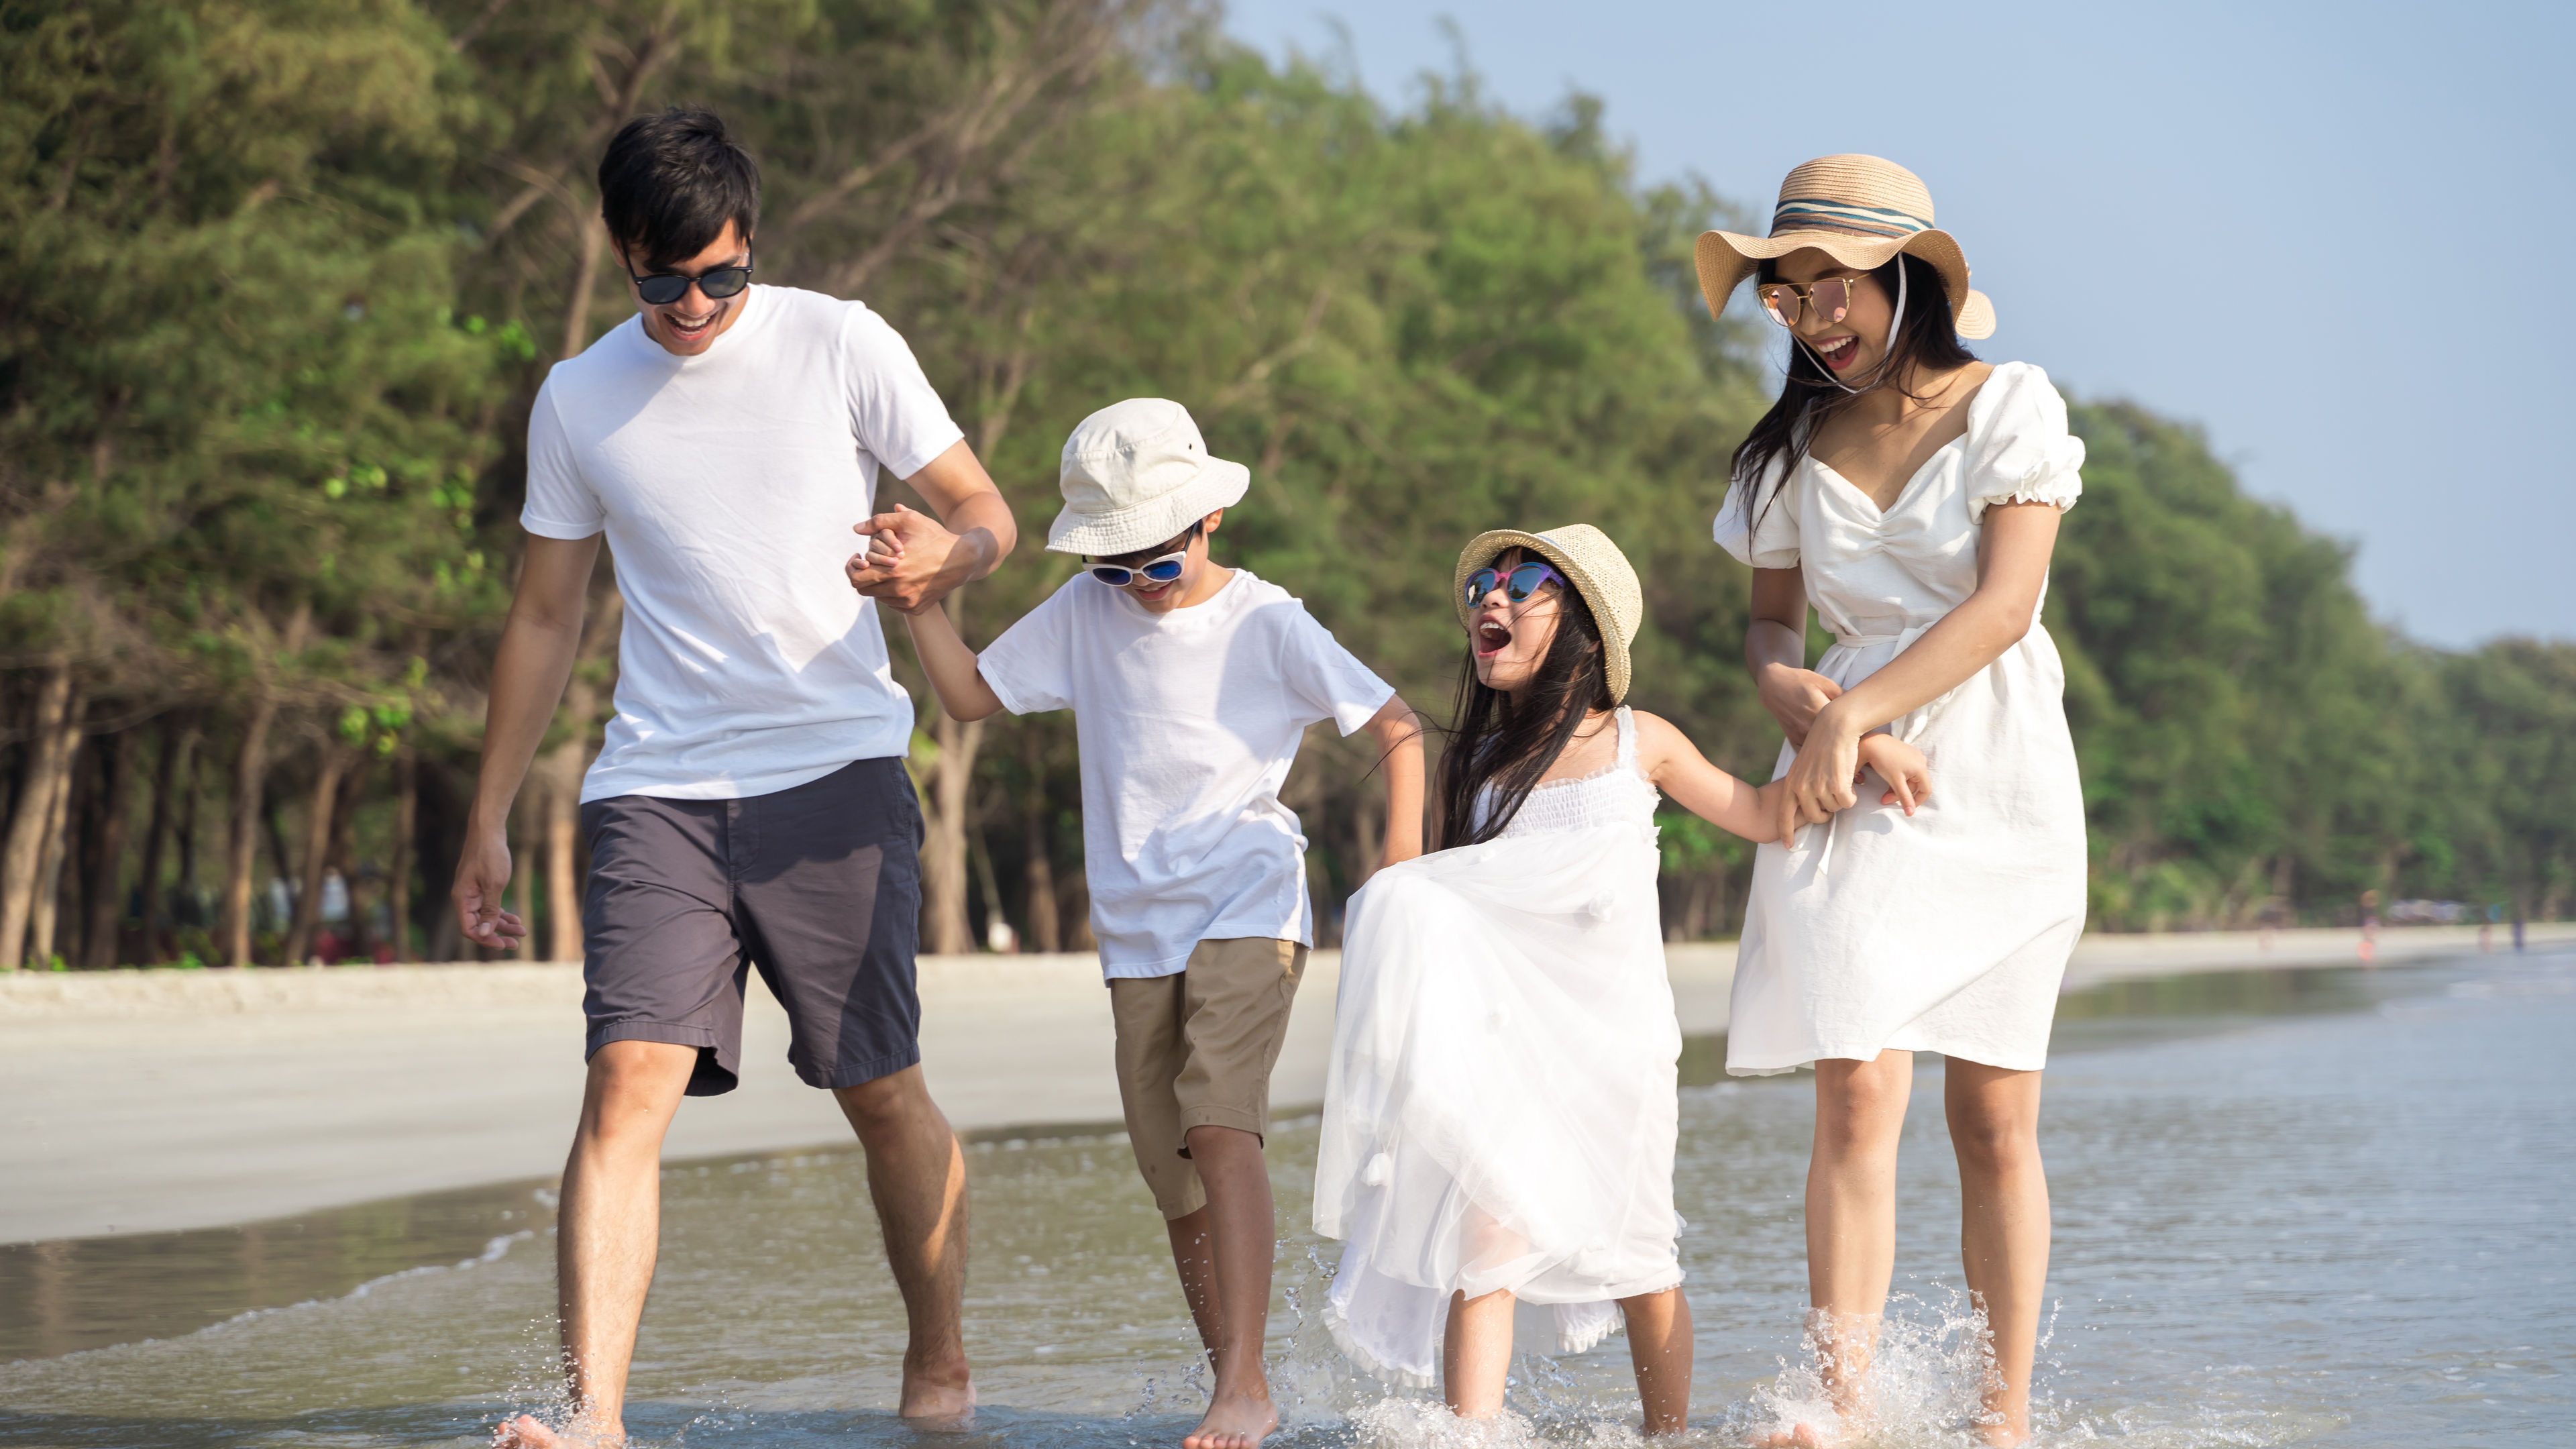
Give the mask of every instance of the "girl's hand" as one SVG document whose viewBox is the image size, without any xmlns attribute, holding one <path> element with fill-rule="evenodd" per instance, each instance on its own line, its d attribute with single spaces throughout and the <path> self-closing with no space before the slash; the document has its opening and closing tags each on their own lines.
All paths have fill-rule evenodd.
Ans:
<svg viewBox="0 0 2576 1449">
<path fill-rule="evenodd" d="M 1890 785 L 1878 802 L 1884 805 L 1900 805 L 1909 817 L 1931 797 L 1931 784 L 1927 759 L 1920 750 L 1885 733 L 1873 733 L 1862 738 L 1857 747 L 1857 757 L 1863 767 L 1875 770 Z"/>
<path fill-rule="evenodd" d="M 1800 824 L 1821 823 L 1859 802 L 1851 783 L 1858 770 L 1859 734 L 1830 703 L 1818 711 L 1783 783 L 1788 787 L 1783 806 L 1783 839 Z"/>
</svg>

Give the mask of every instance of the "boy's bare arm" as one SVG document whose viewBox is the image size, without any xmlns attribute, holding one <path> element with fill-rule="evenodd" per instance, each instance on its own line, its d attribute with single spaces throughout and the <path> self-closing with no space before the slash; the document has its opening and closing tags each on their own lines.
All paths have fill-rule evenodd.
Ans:
<svg viewBox="0 0 2576 1449">
<path fill-rule="evenodd" d="M 979 672 L 977 655 L 965 645 L 941 606 L 936 602 L 905 614 L 918 657 L 947 715 L 963 722 L 979 720 L 1003 710 L 1005 706 Z"/>
<path fill-rule="evenodd" d="M 1387 815 L 1381 869 L 1422 854 L 1425 774 L 1420 720 L 1399 696 L 1391 696 L 1364 728 L 1378 745 L 1387 794 Z"/>
</svg>

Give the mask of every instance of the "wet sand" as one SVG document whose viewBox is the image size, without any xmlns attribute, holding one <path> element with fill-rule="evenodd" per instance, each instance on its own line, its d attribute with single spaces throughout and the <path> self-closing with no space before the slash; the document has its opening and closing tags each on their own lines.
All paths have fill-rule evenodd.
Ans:
<svg viewBox="0 0 2576 1449">
<path fill-rule="evenodd" d="M 502 964 L 306 970 L 12 974 L 0 977 L 0 1183 L 0 1243 L 241 1223 L 358 1201 L 547 1175 L 559 1168 L 581 1092 L 579 971 L 563 964 Z M 1107 999 L 1090 956 L 924 958 L 924 1060 L 935 1094 L 961 1132 L 985 1136 L 1117 1120 Z M 785 1020 L 764 997 L 748 1013 L 741 1089 L 684 1105 L 666 1149 L 674 1159 L 845 1142 L 846 1130 L 828 1096 L 801 1085 L 785 1063 Z M 2265 944 L 2253 933 L 2090 937 L 2077 949 L 2068 988 L 2177 972 L 2351 963 L 2359 942 L 2355 931 L 2294 931 Z M 1320 952 L 1311 965 L 1273 1086 L 1282 1109 L 1319 1102 L 1338 956 Z M 1668 955 L 1683 1026 L 1693 1036 L 1723 1032 L 1734 963 L 1732 945 L 1675 946 Z M 2405 928 L 2381 934 L 2381 962 L 2475 952 L 2474 928 Z M 2576 940 L 2576 924 L 2533 927 L 2532 944 Z"/>
</svg>

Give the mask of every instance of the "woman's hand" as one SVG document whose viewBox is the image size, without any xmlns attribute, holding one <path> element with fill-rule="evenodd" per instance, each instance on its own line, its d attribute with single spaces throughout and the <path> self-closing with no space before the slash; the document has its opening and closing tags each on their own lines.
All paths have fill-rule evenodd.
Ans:
<svg viewBox="0 0 2576 1449">
<path fill-rule="evenodd" d="M 1841 695 L 1842 687 L 1826 676 L 1809 669 L 1774 663 L 1763 666 L 1756 674 L 1758 697 L 1765 708 L 1782 726 L 1792 746 L 1802 746 L 1820 709 Z"/>
<path fill-rule="evenodd" d="M 1814 713 L 1807 735 L 1782 783 L 1786 786 L 1780 801 L 1781 838 L 1785 840 L 1799 825 L 1829 821 L 1833 814 L 1859 803 L 1851 783 L 1858 770 L 1858 745 L 1862 731 L 1831 702 Z"/>
</svg>

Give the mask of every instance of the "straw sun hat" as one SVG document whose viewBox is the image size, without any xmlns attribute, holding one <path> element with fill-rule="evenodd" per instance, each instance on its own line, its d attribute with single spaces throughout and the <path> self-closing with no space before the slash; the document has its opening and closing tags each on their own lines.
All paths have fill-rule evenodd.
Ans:
<svg viewBox="0 0 2576 1449">
<path fill-rule="evenodd" d="M 1731 293 L 1764 262 L 1807 247 L 1821 250 L 1843 267 L 1873 271 L 1901 253 L 1921 257 L 1940 274 L 1958 335 L 1972 340 L 1990 337 L 1996 322 L 1989 298 L 1970 287 L 1970 269 L 1954 237 L 1935 228 L 1933 203 L 1925 184 L 1908 169 L 1872 155 L 1844 154 L 1810 160 L 1792 170 L 1781 185 L 1768 237 L 1758 238 L 1717 230 L 1702 233 L 1696 245 L 1696 267 L 1702 291 L 1713 317 L 1722 312 Z"/>
<path fill-rule="evenodd" d="M 1591 525 L 1573 524 L 1536 534 L 1512 529 L 1490 530 L 1473 538 L 1460 555 L 1451 590 L 1462 624 L 1472 627 L 1472 611 L 1465 603 L 1464 590 L 1468 577 L 1510 548 L 1522 548 L 1548 560 L 1577 588 L 1602 628 L 1608 689 L 1615 704 L 1625 701 L 1631 678 L 1630 647 L 1643 619 L 1642 589 L 1633 567 L 1607 535 Z"/>
<path fill-rule="evenodd" d="M 1155 397 L 1118 402 L 1085 418 L 1072 432 L 1061 455 L 1060 488 L 1067 503 L 1050 528 L 1046 549 L 1098 557 L 1138 552 L 1173 539 L 1207 514 L 1237 504 L 1247 492 L 1250 473 L 1243 465 L 1212 457 L 1194 420 L 1180 404 Z"/>
</svg>

